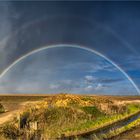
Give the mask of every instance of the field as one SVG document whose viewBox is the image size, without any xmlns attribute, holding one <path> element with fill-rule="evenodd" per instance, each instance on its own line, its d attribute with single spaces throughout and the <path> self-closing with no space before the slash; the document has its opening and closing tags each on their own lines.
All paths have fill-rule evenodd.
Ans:
<svg viewBox="0 0 140 140">
<path fill-rule="evenodd" d="M 58 138 L 61 139 L 65 138 L 69 139 L 73 136 L 79 138 L 85 133 L 89 131 L 93 132 L 98 129 L 105 127 L 114 123 L 115 122 L 122 120 L 139 112 L 140 112 L 140 97 L 136 96 L 108 96 L 86 95 L 60 94 L 54 95 L 43 94 L 42 95 L 1 95 L 0 98 L 1 109 L 0 116 L 0 140 L 13 139 L 36 139 L 38 140 L 42 138 L 47 139 L 54 139 Z M 112 136 L 112 132 L 102 136 L 105 138 Z M 96 139 L 94 136 L 91 139 L 92 139 Z M 117 131 L 117 135 L 119 134 Z"/>
</svg>

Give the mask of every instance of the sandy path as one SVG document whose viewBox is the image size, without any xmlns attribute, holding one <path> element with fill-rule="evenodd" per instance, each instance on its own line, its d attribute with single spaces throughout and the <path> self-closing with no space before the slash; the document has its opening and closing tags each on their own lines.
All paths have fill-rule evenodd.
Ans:
<svg viewBox="0 0 140 140">
<path fill-rule="evenodd" d="M 13 115 L 17 112 L 15 111 L 12 111 L 5 113 L 1 116 L 0 114 L 0 125 L 1 125 L 8 121 L 13 117 L 15 116 Z"/>
<path fill-rule="evenodd" d="M 34 102 L 30 101 L 32 102 L 28 102 L 16 103 L 5 103 L 4 106 L 6 109 L 7 110 L 9 110 L 7 112 L 0 114 L 0 125 L 1 125 L 10 120 L 20 112 L 24 109 L 27 104 L 32 104 L 36 102 Z"/>
</svg>

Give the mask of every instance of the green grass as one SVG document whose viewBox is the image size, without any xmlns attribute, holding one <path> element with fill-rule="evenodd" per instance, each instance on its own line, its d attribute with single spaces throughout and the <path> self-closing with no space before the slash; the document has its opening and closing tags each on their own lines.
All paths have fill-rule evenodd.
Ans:
<svg viewBox="0 0 140 140">
<path fill-rule="evenodd" d="M 99 110 L 96 106 L 83 106 L 85 107 L 81 107 L 81 108 L 85 113 L 93 115 L 95 117 L 99 117 L 104 115 L 104 113 Z"/>
<path fill-rule="evenodd" d="M 129 113 L 127 112 L 125 112 L 122 114 L 106 115 L 99 117 L 95 120 L 87 120 L 84 122 L 80 124 L 80 123 L 75 126 L 76 127 L 70 128 L 65 130 L 66 134 L 68 131 L 69 133 L 84 131 L 92 129 L 92 130 L 106 126 L 118 121 L 122 120 L 122 119 L 126 118 L 131 115 L 139 111 L 140 111 L 139 107 L 136 107 L 134 110 L 134 108 L 129 111 Z M 132 106 L 133 108 L 133 105 Z"/>
<path fill-rule="evenodd" d="M 115 130 L 113 130 L 103 136 L 103 138 L 106 138 L 107 139 L 118 135 L 122 133 L 131 129 L 140 125 L 140 118 L 136 120 L 127 125 L 122 127 Z"/>
<path fill-rule="evenodd" d="M 134 112 L 138 110 L 139 108 L 140 110 L 140 105 L 138 104 L 131 104 L 127 106 L 128 114 L 130 112 Z"/>
<path fill-rule="evenodd" d="M 21 123 L 22 121 L 22 120 L 26 119 L 26 122 L 34 121 L 38 121 L 41 129 L 45 132 L 43 132 L 47 137 L 54 138 L 59 137 L 62 135 L 60 134 L 70 135 L 79 132 L 87 131 L 92 129 L 92 130 L 106 126 L 111 124 L 115 122 L 123 119 L 139 110 L 139 106 L 133 105 L 129 105 L 128 108 L 129 111 L 124 113 L 109 115 L 105 115 L 103 111 L 102 113 L 97 107 L 93 106 L 75 107 L 71 106 L 63 107 L 59 107 L 55 106 L 50 108 L 34 109 L 30 109 L 25 112 L 21 115 Z"/>
<path fill-rule="evenodd" d="M 86 101 L 90 101 L 94 102 L 96 100 L 92 97 L 88 96 L 84 96 L 80 98 L 82 99 L 80 100 Z"/>
</svg>

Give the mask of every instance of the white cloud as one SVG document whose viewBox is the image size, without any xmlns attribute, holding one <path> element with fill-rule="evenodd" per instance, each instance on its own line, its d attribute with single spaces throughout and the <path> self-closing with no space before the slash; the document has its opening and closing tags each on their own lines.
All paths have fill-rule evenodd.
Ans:
<svg viewBox="0 0 140 140">
<path fill-rule="evenodd" d="M 84 79 L 90 80 L 94 80 L 94 77 L 90 75 L 88 75 L 84 77 L 86 78 Z"/>
<path fill-rule="evenodd" d="M 103 90 L 104 86 L 100 83 L 96 84 L 98 85 L 87 85 L 84 90 L 88 92 L 94 91 L 92 92 L 96 91 Z"/>
<path fill-rule="evenodd" d="M 96 80 L 96 78 L 90 75 L 86 75 L 84 78 L 86 83 L 91 83 Z"/>
<path fill-rule="evenodd" d="M 103 89 L 103 85 L 100 83 L 99 82 L 95 88 L 95 90 L 99 90 Z"/>
<path fill-rule="evenodd" d="M 87 85 L 89 86 L 85 87 L 85 91 L 90 91 L 94 89 L 92 85 Z"/>
</svg>

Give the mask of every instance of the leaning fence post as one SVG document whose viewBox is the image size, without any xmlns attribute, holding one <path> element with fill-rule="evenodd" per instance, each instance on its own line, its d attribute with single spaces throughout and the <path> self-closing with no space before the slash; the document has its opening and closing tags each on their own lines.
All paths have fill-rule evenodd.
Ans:
<svg viewBox="0 0 140 140">
<path fill-rule="evenodd" d="M 61 140 L 65 140 L 65 134 L 61 134 Z"/>
</svg>

